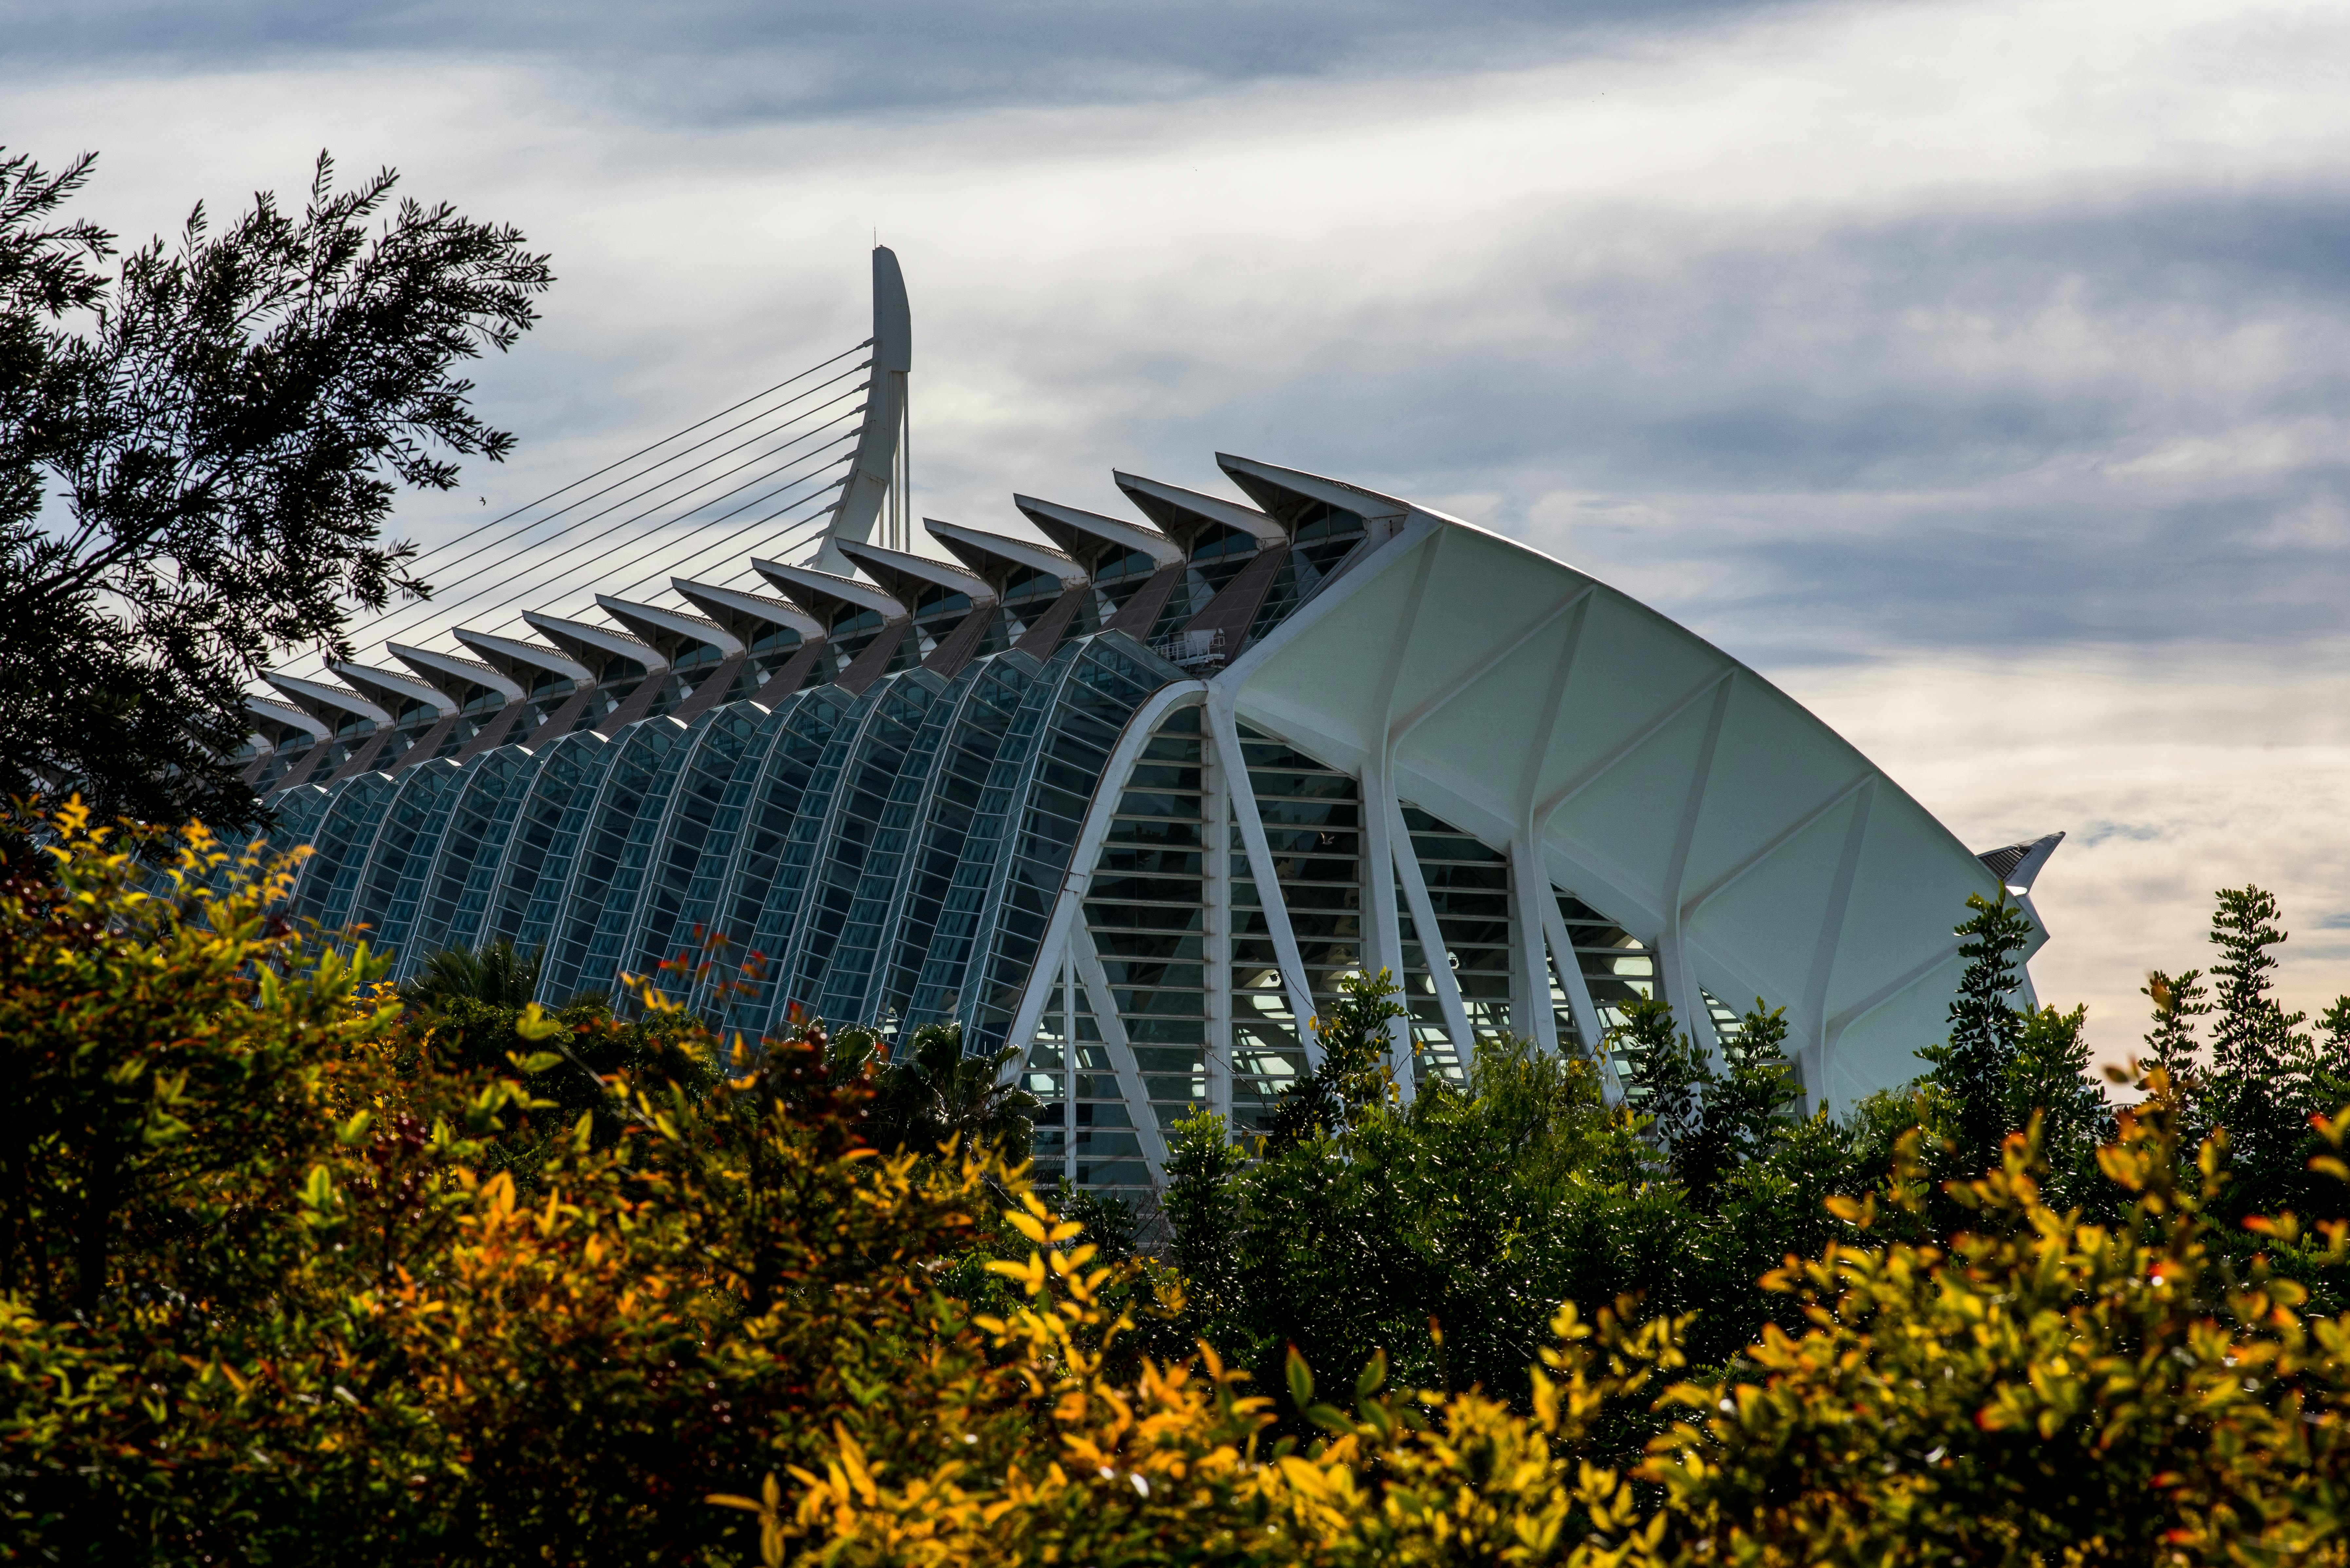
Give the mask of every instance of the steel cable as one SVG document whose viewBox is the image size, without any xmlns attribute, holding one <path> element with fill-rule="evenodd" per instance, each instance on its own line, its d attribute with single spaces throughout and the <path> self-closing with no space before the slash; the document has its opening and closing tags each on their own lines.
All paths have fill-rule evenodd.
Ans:
<svg viewBox="0 0 2350 1568">
<path fill-rule="evenodd" d="M 757 401 L 872 345 L 870 337 L 848 349 L 676 431 L 536 499 L 489 520 L 484 526 L 494 527 L 583 484 L 623 466 L 718 419 Z M 464 540 L 455 538 L 424 551 L 413 564 L 420 566 Z M 472 558 L 478 550 L 459 560 Z M 869 360 L 856 368 L 862 369 Z"/>
<path fill-rule="evenodd" d="M 597 521 L 619 507 L 628 505 L 691 477 L 712 464 L 760 441 L 782 433 L 799 422 L 823 411 L 847 398 L 857 394 L 862 388 L 843 390 L 812 409 L 805 410 L 778 428 L 760 432 L 734 445 L 712 453 L 688 468 L 665 477 L 583 518 L 577 519 L 572 525 L 576 527 Z M 362 637 L 371 640 L 384 634 L 391 624 L 399 621 L 413 625 L 420 615 L 432 609 L 450 607 L 447 600 L 418 599 L 380 612 L 353 626 L 350 634 L 355 640 Z M 487 550 L 513 541 L 578 506 L 605 495 L 643 478 L 651 470 L 646 470 L 622 479 L 588 495 L 578 498 L 556 513 L 533 521 L 498 541 L 494 541 L 449 564 L 454 566 L 473 558 Z M 695 451 L 770 416 L 775 410 L 769 410 L 706 438 L 686 452 Z M 524 545 L 513 553 L 515 559 L 564 542 L 559 535 L 554 538 L 537 540 Z M 861 365 L 788 400 L 797 402 L 845 379 Z M 847 416 L 837 414 L 785 445 L 792 445 L 809 435 L 820 433 Z M 630 520 L 642 519 L 671 503 L 664 501 L 634 514 Z M 681 452 L 651 467 L 658 468 L 687 453 Z M 742 464 L 719 475 L 739 472 Z M 594 537 L 601 538 L 612 531 L 608 529 Z M 694 493 L 690 488 L 684 494 Z"/>
<path fill-rule="evenodd" d="M 562 587 L 567 580 L 598 566 L 642 542 L 631 538 L 597 556 L 567 564 L 551 576 L 536 583 L 516 583 L 510 580 L 492 584 L 443 607 L 453 610 L 493 593 L 502 592 L 510 597 L 532 597 L 540 598 L 567 590 Z M 724 494 L 730 494 L 796 469 L 805 469 L 814 463 L 816 472 L 847 461 L 847 457 L 835 458 L 824 462 L 816 461 L 841 444 L 855 439 L 855 432 L 851 431 L 838 436 L 814 452 L 804 453 L 788 464 L 756 475 Z M 625 519 L 597 537 L 600 539 L 632 523 L 640 521 L 647 514 Z M 812 473 L 804 472 L 780 488 L 786 488 L 813 477 Z M 643 551 L 630 560 L 619 570 L 628 571 L 650 551 Z M 511 614 L 497 624 L 515 618 Z M 756 499 L 746 504 L 757 504 Z"/>
<path fill-rule="evenodd" d="M 518 575 L 547 564 L 542 560 L 526 568 L 518 565 L 524 558 L 557 547 L 577 551 L 658 514 L 671 512 L 678 504 L 714 484 L 827 434 L 861 413 L 861 406 L 845 411 L 749 460 L 712 475 L 680 494 L 672 494 L 626 516 L 587 538 L 576 540 L 564 536 L 538 541 L 515 553 L 494 582 L 453 600 L 418 600 L 384 614 L 353 631 L 372 641 L 473 603 L 493 592 L 544 593 L 559 580 L 590 563 L 577 563 L 536 586 L 518 579 Z M 671 521 L 681 521 L 702 508 L 801 465 L 814 453 L 803 452 L 786 462 L 769 466 L 719 494 L 697 504 Z M 692 475 L 752 442 L 744 442 L 689 470 L 577 521 L 573 526 L 586 526 L 649 494 Z M 851 433 L 839 435 L 815 449 L 821 452 L 850 438 Z M 771 431 L 756 440 L 764 440 L 782 432 Z"/>
</svg>

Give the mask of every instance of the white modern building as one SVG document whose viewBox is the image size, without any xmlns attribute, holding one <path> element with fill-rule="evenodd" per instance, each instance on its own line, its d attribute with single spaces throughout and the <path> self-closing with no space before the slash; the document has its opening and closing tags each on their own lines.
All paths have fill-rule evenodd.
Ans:
<svg viewBox="0 0 2350 1568">
<path fill-rule="evenodd" d="M 1512 1033 L 1554 1051 L 1593 1052 L 1628 998 L 1659 992 L 1709 1047 L 1756 997 L 1784 1009 L 1806 1096 L 1836 1106 L 1916 1075 L 1915 1050 L 1944 1036 L 1967 895 L 2027 891 L 2056 837 L 1977 855 L 1819 719 L 1703 639 L 1583 571 L 1467 522 L 1338 480 L 1220 453 L 1221 496 L 1121 472 L 1124 517 L 1016 495 L 1017 535 L 933 521 L 920 552 L 903 504 L 910 327 L 895 257 L 876 250 L 876 327 L 845 471 L 800 561 L 748 554 L 749 587 L 681 576 L 641 598 L 598 591 L 565 613 L 525 612 L 527 637 L 459 627 L 387 644 L 390 663 L 277 680 L 256 700 L 252 780 L 270 790 L 282 840 L 314 844 L 295 910 L 332 929 L 363 923 L 411 969 L 431 950 L 504 939 L 545 950 L 548 1001 L 652 971 L 712 931 L 762 963 L 696 986 L 692 1001 L 731 1028 L 764 1033 L 793 1001 L 837 1023 L 961 1022 L 971 1051 L 1019 1046 L 1018 1070 L 1047 1102 L 1037 1154 L 1094 1188 L 1145 1189 L 1159 1176 L 1172 1120 L 1203 1105 L 1250 1127 L 1315 1055 L 1309 1021 L 1352 972 L 1386 967 L 1404 981 L 1412 1015 L 1393 1058 L 1407 1090 L 1459 1070 L 1476 1038 Z"/>
</svg>

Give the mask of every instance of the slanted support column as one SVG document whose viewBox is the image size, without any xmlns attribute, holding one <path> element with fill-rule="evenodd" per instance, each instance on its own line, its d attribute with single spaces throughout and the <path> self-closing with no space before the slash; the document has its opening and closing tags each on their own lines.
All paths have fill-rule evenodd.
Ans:
<svg viewBox="0 0 2350 1568">
<path fill-rule="evenodd" d="M 1513 1020 L 1520 1034 L 1530 1033 L 1542 1048 L 1556 1055 L 1563 1050 L 1551 999 L 1552 968 L 1541 904 L 1549 888 L 1547 873 L 1530 841 L 1521 834 L 1509 846 L 1509 886 L 1517 940 L 1515 955 L 1520 1003 L 1525 1010 L 1525 1017 Z"/>
<path fill-rule="evenodd" d="M 1102 628 L 1106 631 L 1122 631 L 1146 642 L 1171 595 L 1180 584 L 1187 568 L 1180 562 L 1162 567 L 1147 579 Z"/>
<path fill-rule="evenodd" d="M 1407 985 L 1396 897 L 1396 878 L 1389 785 L 1382 757 L 1375 753 L 1366 759 L 1362 782 L 1363 876 L 1362 902 L 1366 922 L 1367 968 L 1388 970 L 1399 985 Z M 1390 1054 L 1398 1085 L 1407 1102 L 1416 1094 L 1418 1075 L 1411 1021 L 1408 1016 L 1389 1021 Z"/>
<path fill-rule="evenodd" d="M 1449 955 L 1399 803 L 1391 794 L 1384 797 L 1384 809 L 1391 815 L 1395 870 L 1399 875 L 1440 1011 L 1453 1037 L 1456 1055 L 1465 1067 L 1474 1051 L 1475 1040 Z"/>
<path fill-rule="evenodd" d="M 1075 846 L 1027 986 L 1005 1039 L 1009 1042 L 1032 1040 L 1053 993 L 1052 977 L 1071 950 L 1074 932 L 1083 925 L 1082 900 L 1126 781 L 1150 739 L 1168 712 L 1180 706 L 1200 703 L 1204 687 L 1189 681 L 1169 685 L 1151 696 L 1128 720 L 1126 731 L 1106 763 L 1087 816 Z M 1007 1064 L 1005 1082 L 1016 1068 Z"/>
<path fill-rule="evenodd" d="M 1572 1013 L 1600 1072 L 1603 1093 L 1610 1104 L 1621 1101 L 1623 1089 L 1606 1045 L 1605 1033 L 1558 907 L 1555 886 L 1547 881 L 1546 872 L 1540 896 L 1543 929 L 1551 950 L 1554 971 L 1568 997 Z"/>
<path fill-rule="evenodd" d="M 1135 1127 L 1144 1159 L 1153 1181 L 1164 1181 L 1168 1151 L 1147 1094 L 1112 992 L 1094 948 L 1089 932 L 1081 922 L 1072 928 L 1070 951 L 1081 982 L 1087 991 L 1120 1093 Z"/>
<path fill-rule="evenodd" d="M 1060 962 L 1063 1049 L 1063 1081 L 1064 1179 L 1073 1190 L 1077 1179 L 1076 1147 L 1077 1127 L 1077 1075 L 1080 1054 L 1077 1027 L 1076 965 L 1065 955 Z"/>
<path fill-rule="evenodd" d="M 1230 1127 L 1232 1113 L 1233 1050 L 1232 1005 L 1232 927 L 1229 796 L 1232 776 L 1205 725 L 1201 738 L 1204 923 L 1202 954 L 1206 984 L 1206 1072 L 1209 1109 Z M 1245 770 L 1240 774 L 1243 787 L 1246 786 Z"/>
<path fill-rule="evenodd" d="M 837 678 L 837 683 L 852 696 L 861 696 L 880 678 L 901 646 L 914 636 L 911 620 L 887 623 L 868 647 Z"/>
<path fill-rule="evenodd" d="M 672 676 L 668 670 L 660 670 L 650 672 L 635 686 L 619 704 L 594 726 L 597 732 L 608 738 L 616 737 L 622 729 L 642 718 L 654 704 Z"/>
<path fill-rule="evenodd" d="M 830 645 L 822 637 L 811 637 L 806 640 L 759 690 L 764 692 L 773 687 L 775 695 L 766 701 L 770 706 L 783 698 L 796 692 L 808 683 L 810 672 L 816 668 Z"/>
<path fill-rule="evenodd" d="M 546 741 L 534 740 L 534 734 L 546 726 L 527 726 L 509 742 L 506 733 L 515 727 L 517 716 L 527 712 L 529 705 L 526 701 L 510 701 L 475 719 L 475 732 L 452 756 L 452 760 L 463 763 L 476 755 L 507 743 L 541 747 L 556 737 L 551 736 Z M 571 700 L 567 698 L 564 707 L 569 707 Z"/>
<path fill-rule="evenodd" d="M 700 713 L 718 705 L 733 689 L 748 659 L 748 654 L 734 654 L 727 657 L 708 671 L 673 711 L 672 716 L 683 721 L 690 721 Z"/>
<path fill-rule="evenodd" d="M 1284 544 L 1261 549 L 1185 627 L 1186 632 L 1212 632 L 1223 635 L 1227 659 L 1237 657 L 1282 566 L 1289 557 L 1290 546 Z"/>
<path fill-rule="evenodd" d="M 1365 935 L 1374 950 L 1377 966 L 1388 970 L 1399 985 L 1406 983 L 1396 891 L 1398 870 L 1397 836 L 1403 827 L 1392 788 L 1393 757 L 1408 728 L 1393 722 L 1394 695 L 1425 593 L 1443 545 L 1441 531 L 1431 534 L 1419 547 L 1403 607 L 1373 701 L 1371 732 L 1378 739 L 1363 766 L 1363 907 L 1371 928 Z M 1419 1073 L 1410 1017 L 1389 1021 L 1392 1056 L 1399 1087 L 1407 1102 L 1417 1093 Z M 1409 855 L 1409 835 L 1402 834 L 1405 854 Z"/>
<path fill-rule="evenodd" d="M 1659 978 L 1691 1040 L 1704 1051 L 1718 1068 L 1724 1054 L 1709 1010 L 1704 1005 L 1693 962 L 1682 932 L 1682 908 L 1688 856 L 1704 807 L 1721 729 L 1735 686 L 1734 679 L 1725 678 L 1715 686 L 1704 732 L 1665 880 L 1667 925 L 1659 938 Z"/>
<path fill-rule="evenodd" d="M 379 729 L 352 748 L 349 757 L 323 783 L 332 784 L 368 772 L 378 771 L 377 756 L 389 742 L 394 732 L 390 726 Z"/>
<path fill-rule="evenodd" d="M 463 714 L 454 711 L 446 713 L 420 737 L 394 763 L 394 767 L 403 767 L 433 760 L 441 747 L 460 723 L 464 722 Z"/>
<path fill-rule="evenodd" d="M 934 648 L 920 666 L 949 680 L 969 666 L 1000 610 L 997 604 L 991 602 L 976 607 L 962 618 Z"/>
<path fill-rule="evenodd" d="M 1229 686 L 1210 685 L 1207 707 L 1211 739 L 1232 785 L 1228 794 L 1263 909 L 1303 1048 L 1310 1067 L 1319 1068 L 1323 1054 L 1310 1026 L 1315 1014 L 1313 1000 L 1261 818 L 1248 781 L 1245 760 L 1232 707 L 1232 694 Z"/>
<path fill-rule="evenodd" d="M 1091 599 L 1096 590 L 1088 583 L 1066 589 L 1027 628 L 1013 645 L 1014 650 L 1026 653 L 1041 660 L 1048 658 L 1059 646 L 1069 628 Z"/>
</svg>

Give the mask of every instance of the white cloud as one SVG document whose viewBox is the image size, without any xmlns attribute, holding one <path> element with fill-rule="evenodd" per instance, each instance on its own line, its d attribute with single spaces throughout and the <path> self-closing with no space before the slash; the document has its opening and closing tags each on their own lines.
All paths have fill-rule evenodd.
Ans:
<svg viewBox="0 0 2350 1568">
<path fill-rule="evenodd" d="M 1513 23 L 1511 52 L 1466 69 L 1488 17 L 1409 59 L 1391 43 L 1285 77 L 1171 66 L 1123 101 L 1035 88 L 871 106 L 816 92 L 812 67 L 756 113 L 740 88 L 791 42 L 681 38 L 638 59 L 639 80 L 550 24 L 525 52 L 278 53 L 266 67 L 0 64 L 19 144 L 56 161 L 86 145 L 106 153 L 88 210 L 132 234 L 172 225 L 198 193 L 224 210 L 260 184 L 291 192 L 321 144 L 354 171 L 394 161 L 414 192 L 522 224 L 564 279 L 518 354 L 481 368 L 484 404 L 525 440 L 511 472 L 471 471 L 463 495 L 409 508 L 411 533 L 454 537 L 519 501 L 864 336 L 864 251 L 876 230 L 904 257 L 916 309 L 915 460 L 922 511 L 1014 532 L 1014 488 L 1116 511 L 1111 463 L 1213 486 L 1215 448 L 1340 472 L 1521 535 L 1657 602 L 1811 701 L 1976 846 L 2070 828 L 2040 896 L 2057 939 L 2038 969 L 2046 995 L 2090 1002 L 2101 1050 L 2134 1039 L 2139 971 L 2194 963 L 2210 889 L 2251 879 L 2276 888 L 2298 928 L 2284 973 L 2299 1006 L 2350 986 L 2342 859 L 2344 516 L 2350 199 L 2339 165 L 2350 109 L 2336 82 L 2350 12 L 2293 4 L 1943 3 L 1767 9 L 1544 34 Z M 945 80 L 967 24 L 943 15 L 936 41 L 892 11 L 913 80 Z"/>
</svg>

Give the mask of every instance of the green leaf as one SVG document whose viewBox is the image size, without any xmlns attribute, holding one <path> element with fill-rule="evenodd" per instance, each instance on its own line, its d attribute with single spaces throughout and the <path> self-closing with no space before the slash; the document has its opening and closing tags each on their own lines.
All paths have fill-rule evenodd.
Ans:
<svg viewBox="0 0 2350 1568">
<path fill-rule="evenodd" d="M 338 1128 L 337 1136 L 339 1142 L 347 1146 L 357 1145 L 366 1137 L 371 1126 L 373 1114 L 371 1110 L 360 1110 Z"/>
<path fill-rule="evenodd" d="M 523 1039 L 535 1042 L 549 1039 L 565 1032 L 566 1026 L 557 1021 L 547 1017 L 539 1003 L 530 1002 L 515 1024 L 516 1033 Z"/>
<path fill-rule="evenodd" d="M 1303 1412 L 1312 1403 L 1315 1385 L 1310 1370 L 1299 1351 L 1293 1344 L 1288 1350 L 1285 1366 L 1286 1381 L 1295 1407 Z"/>
</svg>

